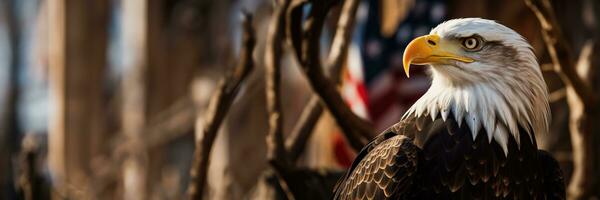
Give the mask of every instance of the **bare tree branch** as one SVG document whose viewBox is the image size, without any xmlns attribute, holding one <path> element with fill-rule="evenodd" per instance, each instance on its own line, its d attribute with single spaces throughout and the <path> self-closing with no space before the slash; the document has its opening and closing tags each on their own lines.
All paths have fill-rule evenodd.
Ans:
<svg viewBox="0 0 600 200">
<path fill-rule="evenodd" d="M 525 2 L 534 13 L 541 25 L 543 38 L 546 44 L 546 47 L 554 65 L 554 71 L 559 75 L 561 79 L 568 87 L 572 87 L 578 96 L 581 97 L 584 104 L 590 106 L 596 102 L 596 98 L 592 90 L 590 85 L 585 83 L 577 74 L 575 67 L 575 60 L 568 45 L 563 37 L 560 25 L 558 23 L 554 12 L 549 1 L 547 0 L 525 0 Z"/>
<path fill-rule="evenodd" d="M 293 49 L 293 51 L 298 60 L 300 61 L 302 57 L 302 34 L 303 32 L 302 27 L 302 23 L 304 11 L 304 6 L 309 2 L 306 0 L 292 0 L 291 4 L 287 11 L 286 21 L 287 21 L 286 25 L 286 29 L 287 39 Z"/>
<path fill-rule="evenodd" d="M 567 189 L 569 199 L 590 199 L 597 187 L 594 185 L 598 183 L 599 174 L 597 172 L 598 161 L 597 140 L 593 139 L 597 137 L 593 130 L 600 128 L 597 124 L 600 118 L 597 106 L 586 105 L 583 98 L 577 94 L 573 85 L 566 84 L 566 98 L 569 109 L 569 129 L 573 158 L 573 170 L 570 182 Z M 579 67 L 590 67 L 588 62 L 587 66 L 581 65 L 576 65 Z M 585 58 L 583 56 L 579 59 L 591 59 L 591 57 Z"/>
<path fill-rule="evenodd" d="M 296 123 L 288 140 L 286 140 L 286 145 L 290 159 L 292 163 L 296 162 L 300 156 L 303 152 L 316 124 L 323 112 L 323 107 L 320 103 L 320 98 L 316 95 L 312 95 L 308 103 L 305 107 L 297 123 Z"/>
<path fill-rule="evenodd" d="M 337 85 L 341 82 L 341 72 L 344 60 L 347 56 L 348 48 L 350 43 L 356 16 L 359 1 L 353 0 L 348 0 L 344 2 L 337 26 L 337 29 L 333 40 L 332 45 L 327 61 L 327 69 L 329 69 L 329 75 L 334 84 Z M 319 96 L 313 95 L 302 113 L 299 121 L 294 128 L 290 137 L 286 142 L 291 159 L 294 163 L 302 153 L 311 134 L 314 127 L 323 111 L 322 104 L 319 103 Z M 288 14 L 288 20 L 296 20 L 298 14 L 293 12 L 300 9 L 291 8 Z M 291 37 L 294 37 L 293 32 L 300 33 L 302 29 L 293 31 L 295 26 L 288 26 L 288 32 Z M 291 43 L 299 43 L 298 39 L 291 39 Z M 299 1 L 296 5 L 302 5 L 303 1 Z"/>
<path fill-rule="evenodd" d="M 586 105 L 582 97 L 577 94 L 574 87 L 567 84 L 566 88 L 566 97 L 569 110 L 569 129 L 572 147 L 573 160 L 573 172 L 567 190 L 570 199 L 590 199 L 594 194 L 599 183 L 600 174 L 597 173 L 599 157 L 598 156 L 599 151 L 597 147 L 598 137 L 593 131 L 600 128 L 597 123 L 600 119 L 600 111 L 598 105 Z M 594 75 L 590 74 L 593 68 L 592 64 L 598 55 L 597 44 L 588 40 L 582 49 L 576 64 L 574 67 L 579 77 L 588 84 L 592 86 Z M 593 64 L 598 65 L 598 63 Z"/>
<path fill-rule="evenodd" d="M 276 175 L 279 183 L 285 194 L 288 199 L 301 199 L 302 193 L 305 189 L 299 178 L 295 176 L 294 169 L 288 158 L 284 143 L 282 122 L 280 84 L 281 69 L 282 41 L 285 37 L 286 12 L 290 4 L 290 0 L 282 0 L 276 7 L 270 23 L 266 44 L 265 55 L 266 81 L 266 93 L 267 109 L 269 117 L 269 131 L 267 137 L 267 157 L 268 161 Z"/>
<path fill-rule="evenodd" d="M 352 40 L 352 35 L 354 28 L 358 6 L 360 2 L 359 0 L 347 0 L 343 2 L 342 9 L 337 26 L 336 31 L 330 50 L 329 55 L 327 59 L 327 68 L 331 70 L 330 75 L 336 84 L 339 83 L 340 76 L 339 75 L 341 71 L 344 60 L 347 58 L 347 54 L 349 46 Z"/>
<path fill-rule="evenodd" d="M 191 181 L 188 190 L 189 199 L 193 199 L 198 200 L 202 198 L 206 180 L 206 176 L 209 163 L 210 153 L 219 128 L 222 123 L 229 108 L 235 98 L 242 83 L 253 69 L 254 65 L 252 57 L 256 41 L 254 29 L 252 27 L 252 17 L 246 13 L 243 24 L 244 31 L 243 36 L 243 45 L 240 54 L 240 59 L 233 71 L 220 81 L 216 91 L 210 102 L 204 119 L 205 125 L 202 134 L 197 134 L 196 149 L 195 149 L 191 172 Z"/>
<path fill-rule="evenodd" d="M 267 43 L 265 52 L 266 92 L 267 109 L 269 117 L 269 131 L 267 137 L 267 145 L 268 153 L 267 157 L 271 165 L 276 168 L 284 168 L 289 166 L 283 141 L 283 132 L 282 128 L 283 118 L 281 111 L 281 96 L 280 92 L 281 66 L 280 59 L 282 52 L 282 39 L 286 36 L 284 35 L 285 19 L 285 13 L 290 3 L 290 0 L 285 0 L 277 6 L 270 25 L 267 38 Z"/>
<path fill-rule="evenodd" d="M 355 149 L 361 149 L 369 140 L 372 136 L 373 130 L 372 126 L 367 122 L 355 115 L 345 103 L 334 84 L 323 75 L 320 57 L 319 39 L 322 31 L 323 25 L 328 12 L 331 7 L 331 2 L 313 1 L 311 11 L 305 23 L 305 29 L 303 33 L 303 40 L 301 46 L 302 51 L 300 61 L 303 70 L 308 79 L 313 90 L 320 96 L 322 101 L 328 108 L 343 131 L 352 147 Z"/>
</svg>

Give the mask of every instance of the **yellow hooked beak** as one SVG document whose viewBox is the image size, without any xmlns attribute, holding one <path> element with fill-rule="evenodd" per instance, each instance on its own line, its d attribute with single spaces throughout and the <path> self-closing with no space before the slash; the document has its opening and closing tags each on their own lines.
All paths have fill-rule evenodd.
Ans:
<svg viewBox="0 0 600 200">
<path fill-rule="evenodd" d="M 426 35 L 417 38 L 410 42 L 404 52 L 403 59 L 404 70 L 408 78 L 409 76 L 409 70 L 411 64 L 419 65 L 432 64 L 446 64 L 452 60 L 459 61 L 467 63 L 474 62 L 474 59 L 466 57 L 460 56 L 458 54 L 460 51 L 460 45 L 449 41 L 441 40 L 438 35 Z"/>
</svg>

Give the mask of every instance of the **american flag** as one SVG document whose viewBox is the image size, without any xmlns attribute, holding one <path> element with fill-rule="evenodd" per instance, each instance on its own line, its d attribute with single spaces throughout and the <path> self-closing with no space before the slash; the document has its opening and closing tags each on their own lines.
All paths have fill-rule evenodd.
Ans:
<svg viewBox="0 0 600 200">
<path fill-rule="evenodd" d="M 402 67 L 402 58 L 404 49 L 412 39 L 429 33 L 432 28 L 443 21 L 446 15 L 446 5 L 444 0 L 417 0 L 403 4 L 412 6 L 404 19 L 390 38 L 383 35 L 381 29 L 381 0 L 365 0 L 360 4 L 357 16 L 357 25 L 354 34 L 353 43 L 349 50 L 347 70 L 344 76 L 344 84 L 342 88 L 342 93 L 346 101 L 356 114 L 371 121 L 375 126 L 377 134 L 399 121 L 403 113 L 424 93 L 429 86 L 430 82 L 424 68 L 419 67 L 411 68 L 411 79 L 405 77 Z M 349 155 L 341 155 L 339 148 L 348 149 L 342 146 L 341 137 L 334 136 L 336 157 L 345 158 Z M 347 159 L 341 159 L 339 163 L 343 166 L 349 166 Z"/>
<path fill-rule="evenodd" d="M 445 17 L 446 6 L 443 0 L 421 0 L 413 2 L 409 13 L 399 25 L 395 34 L 390 37 L 386 37 L 381 33 L 380 6 L 380 0 L 369 0 L 362 3 L 357 14 L 357 28 L 353 43 L 348 55 L 348 69 L 344 77 L 343 93 L 347 101 L 357 114 L 370 120 L 375 124 L 377 131 L 381 131 L 398 121 L 409 106 L 424 93 L 430 84 L 424 68 L 414 67 L 410 79 L 406 78 L 402 69 L 402 60 L 403 50 L 410 41 L 416 37 L 426 35 L 435 26 L 443 21 Z"/>
</svg>

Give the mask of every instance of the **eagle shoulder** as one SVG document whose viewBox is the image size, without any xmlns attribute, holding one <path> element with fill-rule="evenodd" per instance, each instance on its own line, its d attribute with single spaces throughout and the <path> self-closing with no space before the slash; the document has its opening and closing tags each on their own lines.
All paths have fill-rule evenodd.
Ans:
<svg viewBox="0 0 600 200">
<path fill-rule="evenodd" d="M 411 139 L 403 135 L 399 135 L 393 132 L 384 132 L 369 144 L 359 153 L 352 166 L 344 177 L 340 181 L 336 187 L 334 199 L 378 199 L 397 198 L 408 190 L 412 183 L 413 175 L 416 175 L 418 156 L 418 147 L 413 144 Z"/>
</svg>

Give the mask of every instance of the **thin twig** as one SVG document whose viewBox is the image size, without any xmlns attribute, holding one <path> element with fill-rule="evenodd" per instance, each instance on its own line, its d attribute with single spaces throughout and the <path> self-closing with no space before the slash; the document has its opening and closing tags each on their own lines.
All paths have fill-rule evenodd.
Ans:
<svg viewBox="0 0 600 200">
<path fill-rule="evenodd" d="M 250 14 L 245 14 L 243 25 L 244 31 L 243 36 L 243 45 L 240 54 L 240 59 L 234 70 L 219 82 L 217 89 L 209 104 L 205 117 L 205 125 L 202 134 L 196 135 L 199 137 L 196 142 L 196 148 L 194 154 L 194 158 L 191 171 L 191 181 L 188 190 L 189 199 L 200 200 L 203 196 L 203 191 L 205 186 L 210 154 L 217 132 L 225 117 L 228 111 L 230 106 L 235 98 L 241 85 L 244 80 L 254 68 L 254 63 L 252 57 L 256 41 L 254 29 L 252 27 L 252 18 Z"/>
</svg>

